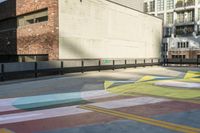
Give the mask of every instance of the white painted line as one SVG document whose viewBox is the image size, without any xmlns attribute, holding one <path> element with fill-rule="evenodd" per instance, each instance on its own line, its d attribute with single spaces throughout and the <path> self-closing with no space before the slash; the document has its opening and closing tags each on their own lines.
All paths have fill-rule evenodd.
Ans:
<svg viewBox="0 0 200 133">
<path fill-rule="evenodd" d="M 116 94 L 112 94 L 104 90 L 97 90 L 95 91 L 89 91 L 81 92 L 81 97 L 85 100 L 90 100 L 95 99 L 106 98 L 110 97 L 117 96 Z"/>
<path fill-rule="evenodd" d="M 155 85 L 160 86 L 174 87 L 187 88 L 195 88 L 200 89 L 200 83 L 193 83 L 185 82 L 171 81 L 159 81 L 161 82 L 156 82 Z"/>
<path fill-rule="evenodd" d="M 11 98 L 9 99 L 1 99 L 0 102 L 0 112 L 13 111 L 18 109 L 13 106 L 12 107 L 12 103 L 18 98 Z"/>
<path fill-rule="evenodd" d="M 5 115 L 1 115 L 0 118 L 0 124 L 5 124 L 21 122 L 35 120 L 50 118 L 65 116 L 75 115 L 84 113 L 88 113 L 92 111 L 77 108 L 77 106 L 68 106 L 70 107 L 65 107 L 50 109 L 34 111 L 19 113 Z M 146 97 L 142 97 L 138 98 L 134 98 L 128 99 L 116 100 L 105 102 L 103 102 L 91 104 L 88 105 L 93 105 L 109 109 L 112 109 L 126 107 L 131 107 L 139 105 L 143 105 L 157 103 L 161 102 L 170 101 L 170 100 L 158 98 Z"/>
<path fill-rule="evenodd" d="M 0 118 L 0 124 L 5 124 L 21 122 L 35 120 L 50 118 L 65 116 L 74 115 L 84 113 L 88 113 L 92 111 L 85 110 L 78 108 L 75 106 L 69 106 L 71 107 L 66 107 L 51 109 L 43 110 L 33 111 L 22 113 L 18 113 L 6 115 L 1 115 Z"/>
<path fill-rule="evenodd" d="M 117 108 L 128 107 L 140 105 L 151 104 L 162 102 L 171 101 L 167 99 L 158 98 L 148 97 L 137 97 L 139 98 L 126 99 L 111 101 L 107 102 L 95 103 L 89 104 L 92 105 L 104 108 L 111 109 Z"/>
</svg>

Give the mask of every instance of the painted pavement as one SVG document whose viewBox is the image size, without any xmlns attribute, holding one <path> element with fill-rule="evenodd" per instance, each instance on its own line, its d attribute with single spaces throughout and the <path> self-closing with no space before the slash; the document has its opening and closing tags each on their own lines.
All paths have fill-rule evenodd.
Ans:
<svg viewBox="0 0 200 133">
<path fill-rule="evenodd" d="M 104 81 L 104 90 L 94 90 L 47 94 L 0 99 L 0 133 L 174 133 L 179 132 L 196 133 L 200 132 L 200 72 L 194 71 L 188 71 L 184 77 L 157 76 L 147 75 L 135 81 Z"/>
</svg>

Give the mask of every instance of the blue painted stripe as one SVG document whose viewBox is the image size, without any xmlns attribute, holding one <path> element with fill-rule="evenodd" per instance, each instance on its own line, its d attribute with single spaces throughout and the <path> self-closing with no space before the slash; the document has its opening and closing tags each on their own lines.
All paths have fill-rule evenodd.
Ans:
<svg viewBox="0 0 200 133">
<path fill-rule="evenodd" d="M 66 104 L 76 102 L 83 101 L 83 99 L 81 97 L 81 92 L 74 92 L 72 93 L 68 93 L 54 94 L 44 95 L 36 96 L 32 96 L 20 98 L 13 102 L 12 105 L 16 107 L 16 108 L 23 109 L 29 109 L 43 107 L 47 106 L 51 106 L 61 104 Z"/>
</svg>

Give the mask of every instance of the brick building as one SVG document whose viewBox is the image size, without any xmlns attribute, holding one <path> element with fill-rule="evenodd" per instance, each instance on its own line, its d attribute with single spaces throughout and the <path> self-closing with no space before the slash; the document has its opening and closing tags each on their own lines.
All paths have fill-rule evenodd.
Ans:
<svg viewBox="0 0 200 133">
<path fill-rule="evenodd" d="M 58 1 L 56 0 L 5 0 L 0 3 L 0 41 L 0 54 L 12 55 L 17 54 L 21 55 L 26 54 L 32 55 L 43 54 L 48 54 L 51 59 L 57 59 L 58 57 Z"/>
<path fill-rule="evenodd" d="M 162 21 L 159 19 L 142 13 L 136 10 L 114 3 L 109 0 L 77 0 L 0 0 L 0 55 L 30 55 L 26 59 L 22 58 L 20 61 L 30 60 L 35 60 L 34 55 L 48 55 L 49 60 L 60 59 L 94 58 L 134 58 L 133 51 L 130 50 L 138 51 L 138 49 L 142 49 L 141 56 L 134 54 L 143 59 L 147 55 L 151 58 L 159 57 L 159 49 L 162 31 L 161 30 Z M 151 32 L 151 36 L 144 30 L 135 30 L 135 28 L 142 27 L 145 25 L 149 28 L 147 32 Z M 152 42 L 152 44 L 146 45 L 149 38 Z M 152 52 L 144 51 L 148 49 L 151 48 Z M 144 33 L 149 36 L 142 37 Z M 135 26 L 135 21 L 140 25 Z M 141 36 L 136 33 L 141 31 Z M 135 39 L 138 39 L 137 45 Z M 122 17 L 124 21 L 120 21 Z M 120 33 L 128 33 L 124 35 Z M 155 30 L 155 24 L 157 28 Z M 120 50 L 121 54 L 118 54 Z M 118 21 L 118 23 L 114 22 Z"/>
</svg>

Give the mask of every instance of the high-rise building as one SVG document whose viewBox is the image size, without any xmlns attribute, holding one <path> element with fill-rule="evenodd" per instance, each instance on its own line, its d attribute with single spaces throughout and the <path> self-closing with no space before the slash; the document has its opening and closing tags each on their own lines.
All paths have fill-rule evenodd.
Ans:
<svg viewBox="0 0 200 133">
<path fill-rule="evenodd" d="M 156 16 L 162 19 L 163 19 L 163 27 L 164 25 L 163 34 L 163 38 L 162 53 L 163 58 L 200 58 L 200 4 L 200 0 L 145 0 L 144 3 L 144 12 L 148 13 L 148 14 Z"/>
</svg>

